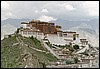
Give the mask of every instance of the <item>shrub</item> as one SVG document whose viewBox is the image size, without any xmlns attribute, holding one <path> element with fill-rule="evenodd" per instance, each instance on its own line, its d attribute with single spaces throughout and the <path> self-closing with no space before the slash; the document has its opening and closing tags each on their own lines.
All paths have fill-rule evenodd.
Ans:
<svg viewBox="0 0 100 69">
<path fill-rule="evenodd" d="M 74 58 L 74 63 L 78 63 L 78 61 L 79 61 L 77 57 Z"/>
<path fill-rule="evenodd" d="M 67 59 L 66 64 L 73 64 L 73 61 L 68 61 Z"/>
<path fill-rule="evenodd" d="M 68 45 L 67 44 L 66 49 L 69 49 L 72 53 L 74 50 L 72 46 L 73 45 Z"/>
</svg>

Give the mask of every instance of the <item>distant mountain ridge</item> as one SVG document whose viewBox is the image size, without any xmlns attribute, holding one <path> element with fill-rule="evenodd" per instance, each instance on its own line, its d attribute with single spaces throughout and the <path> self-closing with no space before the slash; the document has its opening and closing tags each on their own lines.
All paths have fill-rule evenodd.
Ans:
<svg viewBox="0 0 100 69">
<path fill-rule="evenodd" d="M 29 19 L 24 19 L 26 18 L 20 19 L 14 19 L 8 18 L 10 19 L 2 20 L 1 22 L 1 26 L 6 24 L 10 24 L 16 27 L 17 28 L 21 26 L 21 24 L 20 26 L 21 22 L 29 22 L 31 20 Z"/>
<path fill-rule="evenodd" d="M 92 27 L 87 24 L 86 26 L 86 22 L 85 24 L 81 24 L 81 25 L 68 29 L 71 31 L 76 31 L 79 35 L 80 38 L 84 38 L 88 40 L 89 42 L 89 44 L 90 42 L 92 46 L 93 45 L 95 47 L 99 47 L 99 37 L 95 30 L 92 28 L 90 28 Z M 83 27 L 83 25 L 84 25 L 84 26 Z"/>
<path fill-rule="evenodd" d="M 63 30 L 67 30 L 73 27 L 75 27 L 81 25 L 83 23 L 85 23 L 92 27 L 92 29 L 96 30 L 95 31 L 99 29 L 99 19 L 95 19 L 87 20 L 77 21 L 79 20 L 75 21 L 71 20 L 73 21 L 70 20 L 65 20 L 59 19 L 53 22 L 57 23 L 55 24 L 61 25 Z"/>
</svg>

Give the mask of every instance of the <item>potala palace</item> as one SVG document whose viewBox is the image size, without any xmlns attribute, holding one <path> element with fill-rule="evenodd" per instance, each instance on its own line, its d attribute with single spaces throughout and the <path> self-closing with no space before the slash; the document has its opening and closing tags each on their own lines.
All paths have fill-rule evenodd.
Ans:
<svg viewBox="0 0 100 69">
<path fill-rule="evenodd" d="M 38 20 L 32 20 L 31 22 L 25 23 L 27 22 L 22 22 L 21 24 L 21 28 L 19 30 L 19 34 L 21 34 L 23 36 L 30 37 L 28 36 L 33 36 L 39 38 L 37 39 L 41 38 L 39 39 L 44 39 L 46 42 L 46 40 L 50 42 L 51 44 L 60 45 L 66 45 L 67 44 L 68 46 L 69 43 L 83 45 L 87 45 L 88 43 L 89 42 L 85 39 L 79 39 L 79 34 L 76 33 L 78 32 L 70 31 L 63 31 L 61 30 L 61 26 L 57 25 L 54 24 L 56 23 L 42 22 Z"/>
</svg>

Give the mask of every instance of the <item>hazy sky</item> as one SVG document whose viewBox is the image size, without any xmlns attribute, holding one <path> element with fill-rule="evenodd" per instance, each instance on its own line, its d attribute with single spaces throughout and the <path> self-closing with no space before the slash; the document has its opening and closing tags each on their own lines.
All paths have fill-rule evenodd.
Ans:
<svg viewBox="0 0 100 69">
<path fill-rule="evenodd" d="M 23 18 L 36 19 L 40 19 L 42 21 L 54 21 L 58 19 L 71 20 L 89 19 L 94 18 L 99 18 L 99 1 L 1 1 L 1 19 L 3 20 L 9 18 L 16 18 L 18 19 Z"/>
</svg>

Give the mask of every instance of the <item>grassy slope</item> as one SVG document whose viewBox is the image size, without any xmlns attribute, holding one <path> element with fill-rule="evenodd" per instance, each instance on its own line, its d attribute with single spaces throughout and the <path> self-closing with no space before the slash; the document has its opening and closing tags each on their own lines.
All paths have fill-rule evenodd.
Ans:
<svg viewBox="0 0 100 69">
<path fill-rule="evenodd" d="M 55 57 L 50 53 L 47 54 L 42 52 L 39 52 L 30 48 L 25 46 L 21 46 L 21 44 L 20 44 L 13 46 L 12 47 L 13 43 L 17 43 L 19 41 L 16 40 L 16 36 L 13 37 L 7 38 L 1 41 L 1 68 L 21 68 L 25 67 L 25 65 L 29 64 L 27 63 L 32 63 L 33 64 L 32 67 L 37 67 L 35 68 L 39 67 L 43 67 L 44 66 L 40 63 L 47 63 L 49 61 L 55 61 L 58 59 Z M 32 39 L 28 38 L 25 38 L 23 41 L 26 43 L 25 41 L 27 41 L 28 46 L 29 44 L 33 46 L 34 47 L 39 49 L 39 48 L 43 50 L 46 50 L 47 52 L 47 50 L 43 48 L 41 44 L 38 43 L 37 46 L 33 41 L 32 43 Z M 23 59 L 27 53 L 31 54 L 32 58 L 31 57 L 31 61 L 27 62 L 29 61 L 23 61 Z M 20 37 L 21 39 L 23 38 L 21 37 Z M 35 47 L 38 46 L 40 47 Z"/>
</svg>

